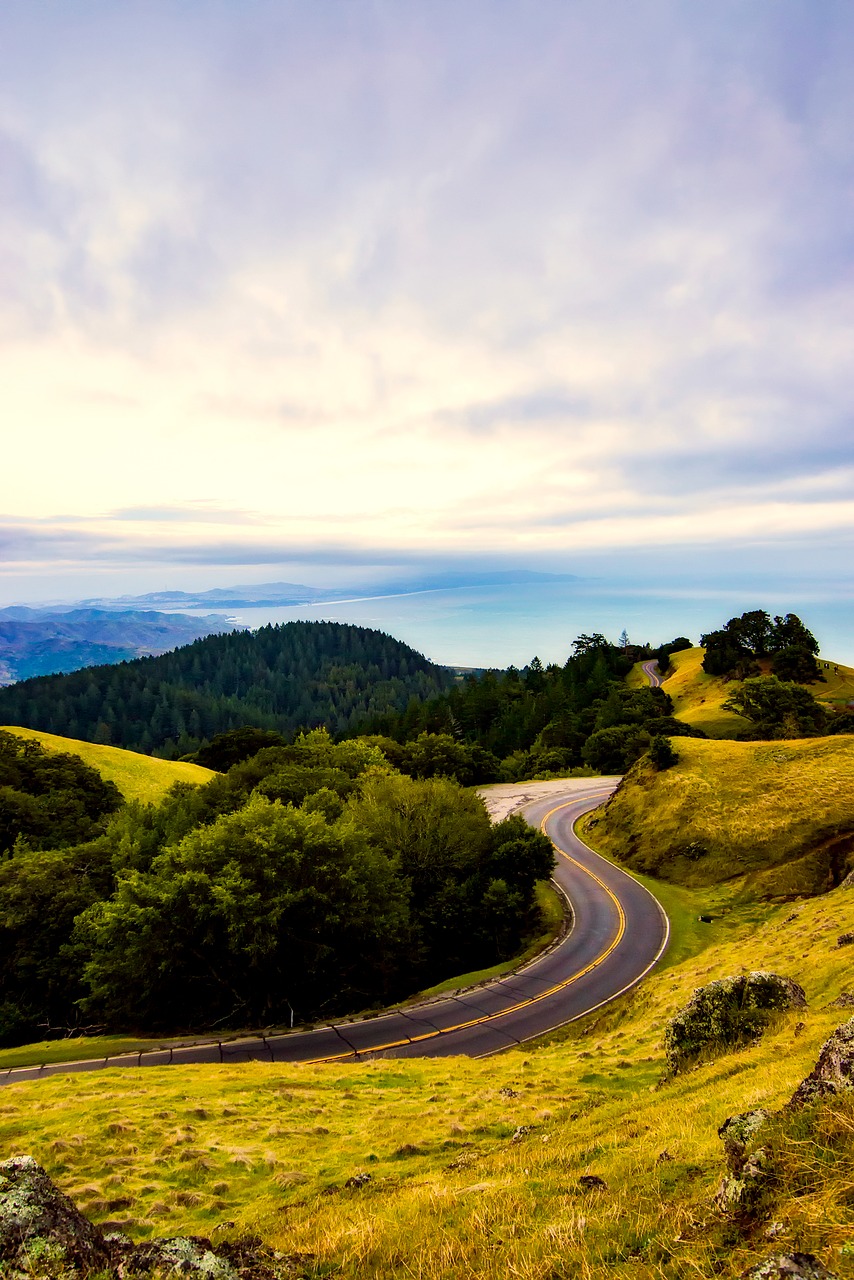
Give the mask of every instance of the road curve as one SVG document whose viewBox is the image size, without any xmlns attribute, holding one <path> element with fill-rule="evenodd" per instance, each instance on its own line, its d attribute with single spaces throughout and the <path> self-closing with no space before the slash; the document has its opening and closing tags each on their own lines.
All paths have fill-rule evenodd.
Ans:
<svg viewBox="0 0 854 1280">
<path fill-rule="evenodd" d="M 652 659 L 642 663 L 642 669 L 649 681 L 650 687 L 655 688 L 662 686 L 662 678 L 658 668 L 658 664 L 657 659 Z"/>
<path fill-rule="evenodd" d="M 566 792 L 528 803 L 524 813 L 529 822 L 547 831 L 558 853 L 554 882 L 572 904 L 572 927 L 556 944 L 524 967 L 502 979 L 359 1021 L 337 1023 L 308 1031 L 253 1037 L 77 1062 L 11 1069 L 0 1073 L 0 1084 L 105 1068 L 252 1061 L 307 1063 L 350 1061 L 376 1056 L 400 1057 L 464 1055 L 483 1058 L 574 1021 L 628 990 L 649 972 L 663 953 L 669 937 L 669 921 L 657 900 L 633 878 L 593 852 L 574 835 L 573 822 L 613 792 L 617 778 L 568 783 Z"/>
</svg>

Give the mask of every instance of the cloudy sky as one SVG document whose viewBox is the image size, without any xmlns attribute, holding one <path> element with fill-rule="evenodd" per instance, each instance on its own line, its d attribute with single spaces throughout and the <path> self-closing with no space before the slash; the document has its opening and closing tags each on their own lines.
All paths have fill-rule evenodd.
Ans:
<svg viewBox="0 0 854 1280">
<path fill-rule="evenodd" d="M 315 583 L 388 567 L 484 564 L 570 570 L 640 554 L 681 569 L 726 563 L 778 574 L 813 563 L 850 584 L 854 526 L 854 129 L 854 7 L 846 0 L 625 0 L 74 0 L 4 0 L 0 20 L 0 376 L 3 430 L 0 469 L 1 600 L 290 578 Z"/>
</svg>

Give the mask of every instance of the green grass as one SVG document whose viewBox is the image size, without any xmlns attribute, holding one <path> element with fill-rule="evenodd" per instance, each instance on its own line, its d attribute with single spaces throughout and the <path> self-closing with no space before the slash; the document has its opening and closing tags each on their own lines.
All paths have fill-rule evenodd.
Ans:
<svg viewBox="0 0 854 1280">
<path fill-rule="evenodd" d="M 106 779 L 114 782 L 125 799 L 151 803 L 158 803 L 175 782 L 202 784 L 214 776 L 213 771 L 188 762 L 166 761 L 119 748 L 91 743 L 15 726 L 5 726 L 4 730 L 19 737 L 38 740 L 48 751 L 64 752 L 77 755 Z"/>
<path fill-rule="evenodd" d="M 204 1038 L 141 1039 L 118 1035 L 81 1036 L 59 1040 L 48 1040 L 14 1048 L 0 1049 L 0 1070 L 18 1067 L 39 1066 L 44 1064 L 72 1062 L 102 1058 L 128 1053 L 146 1052 L 183 1044 L 195 1043 Z"/>
<path fill-rule="evenodd" d="M 674 767 L 658 773 L 645 759 L 638 762 L 606 805 L 582 821 L 582 829 L 600 850 L 635 870 L 694 887 L 719 885 L 738 880 L 729 890 L 749 899 L 764 896 L 790 897 L 821 892 L 844 874 L 854 854 L 854 736 L 840 735 L 826 738 L 772 742 L 735 742 L 674 739 L 679 760 Z"/>
<path fill-rule="evenodd" d="M 492 1059 L 384 1060 L 357 1065 L 193 1067 L 100 1073 L 7 1086 L 0 1096 L 0 1143 L 6 1153 L 31 1152 L 96 1221 L 120 1224 L 136 1238 L 190 1232 L 221 1238 L 250 1230 L 289 1254 L 314 1255 L 314 1273 L 355 1277 L 485 1278 L 663 1280 L 714 1275 L 733 1278 L 771 1250 L 761 1231 L 743 1233 L 717 1216 L 710 1203 L 724 1171 L 717 1129 L 725 1116 L 757 1106 L 780 1107 L 815 1061 L 819 1046 L 845 1015 L 826 1007 L 851 981 L 850 957 L 835 945 L 838 932 L 854 929 L 854 893 L 839 890 L 796 906 L 733 908 L 725 932 L 696 955 L 668 965 L 613 1007 L 555 1035 L 544 1047 L 514 1050 Z M 766 968 L 789 974 L 806 988 L 809 1010 L 784 1019 L 764 1040 L 660 1086 L 663 1024 L 700 983 L 749 968 Z M 814 1251 L 844 1280 L 854 1276 L 854 1255 L 840 1252 L 854 1228 L 850 1132 L 854 1130 L 854 1107 L 842 1105 L 828 1121 L 850 1136 L 835 1158 L 829 1143 L 790 1148 L 798 1194 L 780 1186 L 772 1217 L 784 1225 L 774 1248 Z M 683 889 L 680 909 L 688 916 L 705 900 L 703 893 Z M 606 1192 L 584 1193 L 577 1180 L 593 1173 L 607 1182 Z M 373 1176 L 363 1190 L 345 1189 L 345 1179 L 361 1171 Z M 817 1158 L 823 1175 L 810 1176 Z"/>
</svg>

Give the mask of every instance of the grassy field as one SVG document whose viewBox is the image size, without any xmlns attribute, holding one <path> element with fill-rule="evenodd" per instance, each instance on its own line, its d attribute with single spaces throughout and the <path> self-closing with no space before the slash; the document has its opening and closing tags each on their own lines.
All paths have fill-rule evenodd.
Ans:
<svg viewBox="0 0 854 1280">
<path fill-rule="evenodd" d="M 854 928 L 854 892 L 841 890 L 792 906 L 737 909 L 711 927 L 701 953 L 671 964 L 614 1006 L 542 1043 L 486 1060 L 383 1061 L 328 1067 L 197 1067 L 119 1071 L 7 1086 L 0 1096 L 0 1140 L 5 1153 L 32 1153 L 95 1220 L 118 1224 L 137 1238 L 192 1231 L 221 1238 L 251 1230 L 289 1254 L 301 1254 L 307 1276 L 554 1279 L 558 1277 L 621 1278 L 733 1277 L 771 1249 L 761 1230 L 744 1233 L 716 1213 L 711 1202 L 724 1170 L 717 1128 L 727 1115 L 761 1105 L 778 1108 L 811 1067 L 823 1040 L 847 1016 L 827 1007 L 852 981 L 850 956 L 836 945 L 837 934 Z M 810 1009 L 785 1019 L 761 1042 L 661 1085 L 663 1024 L 699 984 L 749 968 L 769 968 L 792 976 L 806 989 Z M 792 1145 L 790 1182 L 780 1180 L 770 1217 L 781 1224 L 773 1248 L 812 1250 L 843 1279 L 854 1276 L 851 1140 L 854 1106 L 848 1102 L 822 1122 L 846 1141 Z M 605 1181 L 605 1189 L 584 1190 L 578 1178 L 592 1174 Z M 343 1185 L 358 1172 L 372 1175 L 361 1189 Z M 683 913 L 691 914 L 691 890 L 680 890 Z"/>
<path fill-rule="evenodd" d="M 732 739 L 750 726 L 745 719 L 732 712 L 723 710 L 722 704 L 738 686 L 735 682 L 707 675 L 702 669 L 704 648 L 692 648 L 671 655 L 671 666 L 662 686 L 673 702 L 675 716 L 702 730 L 709 736 L 715 738 Z"/>
<path fill-rule="evenodd" d="M 672 654 L 668 675 L 661 685 L 673 700 L 675 716 L 701 729 L 710 737 L 718 739 L 733 739 L 749 727 L 749 723 L 735 713 L 723 710 L 722 704 L 738 687 L 738 683 L 707 675 L 702 669 L 704 649 L 697 647 Z M 819 701 L 838 707 L 854 702 L 854 669 L 821 659 L 820 664 L 824 680 L 809 686 L 810 690 Z M 630 688 L 641 688 L 649 684 L 640 663 L 636 663 L 627 678 Z"/>
<path fill-rule="evenodd" d="M 831 703 L 836 705 L 854 702 L 854 669 L 843 665 L 825 661 L 820 658 L 819 663 L 825 680 L 809 687 L 816 697 L 821 701 Z"/>
<path fill-rule="evenodd" d="M 78 755 L 84 762 L 97 770 L 106 779 L 114 782 L 125 799 L 157 804 L 175 782 L 204 783 L 214 776 L 212 771 L 192 763 L 166 761 L 118 748 L 81 741 L 21 727 L 3 726 L 4 730 L 20 737 L 38 740 L 47 750 Z"/>
<path fill-rule="evenodd" d="M 611 800 L 582 823 L 582 831 L 603 852 L 639 871 L 691 886 L 712 886 L 730 883 L 728 891 L 749 898 L 767 896 L 788 897 L 825 891 L 846 872 L 854 856 L 854 736 L 840 735 L 827 738 L 744 743 L 687 739 L 674 740 L 679 763 L 659 773 L 644 759 L 635 765 Z"/>
</svg>

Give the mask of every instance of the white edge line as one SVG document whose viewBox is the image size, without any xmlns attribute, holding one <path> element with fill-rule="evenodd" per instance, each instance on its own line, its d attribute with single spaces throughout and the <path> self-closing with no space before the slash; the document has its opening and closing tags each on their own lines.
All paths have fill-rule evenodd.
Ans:
<svg viewBox="0 0 854 1280">
<path fill-rule="evenodd" d="M 546 1030 L 520 1040 L 519 1044 L 525 1044 L 551 1034 L 594 1012 L 617 999 L 640 983 L 660 960 L 669 943 L 671 932 L 670 920 L 661 903 L 647 887 L 631 873 L 604 858 L 588 845 L 575 832 L 573 823 L 573 834 L 588 851 L 601 860 L 610 868 L 619 871 L 636 884 L 651 897 L 657 908 L 664 923 L 664 934 L 659 950 L 643 971 L 621 989 L 595 1004 Z M 478 1060 L 508 1052 L 509 1046 L 503 1046 L 479 1055 L 471 1055 Z"/>
</svg>

